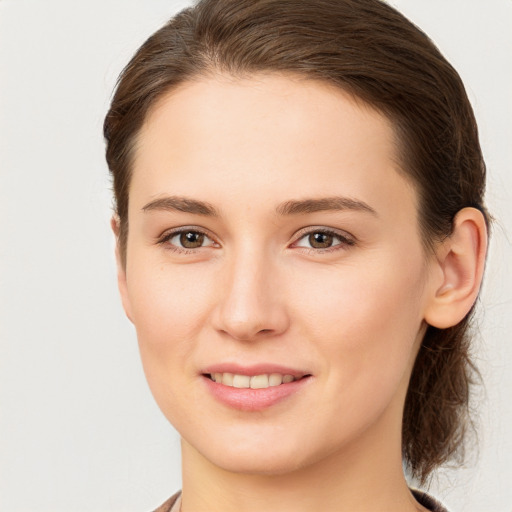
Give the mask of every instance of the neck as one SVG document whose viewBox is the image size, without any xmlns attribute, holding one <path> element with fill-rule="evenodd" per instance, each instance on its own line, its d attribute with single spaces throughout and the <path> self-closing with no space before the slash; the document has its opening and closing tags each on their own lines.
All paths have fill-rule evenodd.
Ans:
<svg viewBox="0 0 512 512">
<path fill-rule="evenodd" d="M 377 427 L 368 429 L 349 445 L 306 466 L 281 474 L 266 475 L 237 473 L 220 468 L 204 457 L 186 441 L 182 441 L 183 481 L 182 512 L 260 512 L 264 510 L 278 510 L 282 512 L 307 512 L 321 510 L 341 512 L 351 512 L 377 510 L 381 511 L 408 512 L 424 510 L 412 497 L 403 474 L 401 456 L 400 423 L 386 426 L 386 419 L 396 418 L 396 414 L 389 414 Z M 393 431 L 392 437 L 389 428 Z"/>
</svg>

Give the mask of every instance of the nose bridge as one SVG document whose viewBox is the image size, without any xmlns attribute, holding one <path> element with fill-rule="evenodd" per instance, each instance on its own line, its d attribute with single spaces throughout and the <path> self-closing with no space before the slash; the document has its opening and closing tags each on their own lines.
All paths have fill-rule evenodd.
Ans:
<svg viewBox="0 0 512 512">
<path fill-rule="evenodd" d="M 279 269 L 268 250 L 264 247 L 258 246 L 246 240 L 236 248 L 226 262 L 224 288 L 221 292 L 221 297 L 218 307 L 218 323 L 217 328 L 240 340 L 249 340 L 262 335 L 278 334 L 285 330 L 288 324 L 285 305 L 278 288 L 279 278 Z"/>
</svg>

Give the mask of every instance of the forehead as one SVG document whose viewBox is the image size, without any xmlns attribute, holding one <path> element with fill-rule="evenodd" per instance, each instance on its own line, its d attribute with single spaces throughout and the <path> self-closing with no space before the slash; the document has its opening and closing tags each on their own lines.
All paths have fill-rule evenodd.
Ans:
<svg viewBox="0 0 512 512">
<path fill-rule="evenodd" d="M 160 98 L 147 117 L 137 140 L 131 191 L 132 198 L 139 203 L 167 193 L 189 195 L 192 187 L 195 194 L 220 198 L 244 196 L 248 198 L 263 194 L 268 201 L 282 202 L 284 194 L 297 198 L 303 196 L 325 196 L 331 193 L 355 196 L 367 201 L 381 195 L 379 202 L 395 201 L 405 194 L 411 194 L 411 188 L 398 173 L 394 131 L 388 119 L 370 107 L 339 88 L 323 82 L 289 76 L 261 74 L 242 79 L 225 76 L 205 78 L 185 83 Z"/>
<path fill-rule="evenodd" d="M 274 140 L 275 146 L 281 146 L 293 138 L 298 143 L 305 141 L 318 143 L 323 139 L 326 144 L 333 143 L 353 146 L 353 136 L 359 133 L 391 148 L 394 138 L 394 132 L 391 123 L 371 106 L 340 88 L 326 82 L 298 76 L 272 73 L 263 73 L 237 79 L 228 75 L 217 75 L 185 82 L 163 95 L 149 111 L 139 135 L 138 146 L 149 143 L 157 143 L 158 134 L 170 142 L 175 141 L 174 148 L 179 150 L 186 135 L 193 135 L 209 140 L 212 147 L 223 137 L 224 147 L 231 141 L 233 145 L 255 146 L 264 142 L 268 148 L 270 140 L 256 137 L 263 128 L 270 129 L 280 136 Z"/>
</svg>

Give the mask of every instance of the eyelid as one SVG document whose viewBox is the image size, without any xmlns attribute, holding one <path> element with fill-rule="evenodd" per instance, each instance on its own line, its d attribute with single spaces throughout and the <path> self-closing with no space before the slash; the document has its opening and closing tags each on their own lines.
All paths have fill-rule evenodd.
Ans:
<svg viewBox="0 0 512 512">
<path fill-rule="evenodd" d="M 327 252 L 335 249 L 339 246 L 351 246 L 357 243 L 357 238 L 344 230 L 323 226 L 309 226 L 299 230 L 293 237 L 294 241 L 291 243 L 291 247 L 296 247 L 317 252 Z M 213 242 L 212 244 L 192 249 L 182 247 L 172 244 L 168 244 L 171 249 L 181 252 L 196 252 L 200 249 L 215 246 L 219 247 L 220 245 L 215 236 L 208 230 L 199 226 L 189 225 L 187 226 L 181 226 L 169 229 L 165 231 L 156 238 L 156 243 L 164 245 L 175 236 L 185 232 L 196 232 L 203 235 Z M 342 242 L 333 246 L 323 249 L 302 247 L 296 245 L 300 240 L 313 233 L 323 233 L 331 235 L 337 238 Z"/>
<path fill-rule="evenodd" d="M 300 229 L 294 236 L 294 242 L 292 242 L 291 246 L 299 247 L 305 249 L 312 250 L 316 252 L 319 252 L 332 250 L 339 246 L 354 246 L 357 242 L 356 237 L 343 230 L 333 228 L 324 226 L 311 226 Z M 322 233 L 331 235 L 341 240 L 341 243 L 335 245 L 328 248 L 323 249 L 302 247 L 295 245 L 305 237 L 314 233 Z"/>
<path fill-rule="evenodd" d="M 203 235 L 213 242 L 213 244 L 196 248 L 194 249 L 186 248 L 171 244 L 168 245 L 179 251 L 196 251 L 202 248 L 216 246 L 220 246 L 219 242 L 217 241 L 215 236 L 208 230 L 204 228 L 198 226 L 190 225 L 167 229 L 156 238 L 156 243 L 162 245 L 168 242 L 175 236 L 185 232 L 195 232 L 199 233 Z"/>
</svg>

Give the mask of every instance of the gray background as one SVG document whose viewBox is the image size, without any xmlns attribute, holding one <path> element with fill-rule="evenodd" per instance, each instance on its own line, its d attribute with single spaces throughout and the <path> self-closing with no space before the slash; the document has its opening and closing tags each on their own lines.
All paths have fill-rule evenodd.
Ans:
<svg viewBox="0 0 512 512">
<path fill-rule="evenodd" d="M 99 0 L 83 2 L 64 0 L 0 0 L 0 510 L 5 511 L 141 511 L 156 506 L 179 487 L 179 439 L 152 401 L 139 362 L 134 329 L 124 317 L 117 295 L 112 237 L 109 230 L 110 184 L 103 157 L 102 122 L 118 72 L 143 40 L 187 2 L 155 0 Z M 490 174 L 487 204 L 497 218 L 479 315 L 481 335 L 475 346 L 486 386 L 479 397 L 481 420 L 479 451 L 462 470 L 441 472 L 431 490 L 456 512 L 510 512 L 512 508 L 512 344 L 511 267 L 512 175 L 512 0 L 393 0 L 394 4 L 431 36 L 463 76 L 479 122 L 483 146 Z"/>
</svg>

